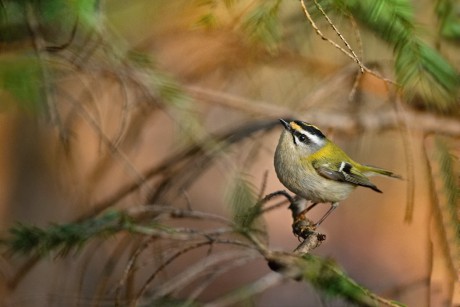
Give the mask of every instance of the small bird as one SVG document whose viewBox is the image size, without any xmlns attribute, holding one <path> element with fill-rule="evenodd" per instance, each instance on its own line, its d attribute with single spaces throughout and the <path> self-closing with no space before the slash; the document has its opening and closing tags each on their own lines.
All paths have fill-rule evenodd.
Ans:
<svg viewBox="0 0 460 307">
<path fill-rule="evenodd" d="M 377 192 L 382 193 L 368 178 L 368 176 L 379 175 L 401 179 L 401 177 L 389 171 L 375 167 L 361 164 L 352 160 L 341 148 L 330 140 L 316 127 L 308 123 L 296 120 L 290 121 L 280 119 L 281 123 L 285 128 L 281 135 L 275 152 L 274 163 L 277 176 L 281 183 L 293 193 L 313 203 L 306 211 L 311 209 L 319 203 L 330 203 L 331 207 L 315 225 L 315 227 L 319 226 L 338 205 L 340 201 L 344 201 L 357 186 L 367 187 Z"/>
</svg>

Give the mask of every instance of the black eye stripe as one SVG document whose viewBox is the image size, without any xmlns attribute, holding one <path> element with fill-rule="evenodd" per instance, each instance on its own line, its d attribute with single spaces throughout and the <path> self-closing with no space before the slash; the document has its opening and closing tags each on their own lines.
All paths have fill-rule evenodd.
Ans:
<svg viewBox="0 0 460 307">
<path fill-rule="evenodd" d="M 310 139 L 304 134 L 298 131 L 294 131 L 293 134 L 299 141 L 304 143 L 306 144 L 310 143 Z M 295 142 L 295 137 L 294 139 L 294 144 Z"/>
</svg>

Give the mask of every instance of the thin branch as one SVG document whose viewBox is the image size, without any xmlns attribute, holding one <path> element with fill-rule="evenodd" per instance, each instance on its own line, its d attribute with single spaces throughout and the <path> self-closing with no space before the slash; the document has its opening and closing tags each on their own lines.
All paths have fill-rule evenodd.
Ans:
<svg viewBox="0 0 460 307">
<path fill-rule="evenodd" d="M 151 284 L 157 275 L 171 263 L 180 256 L 194 249 L 196 249 L 209 244 L 209 240 L 205 240 L 207 241 L 197 242 L 185 247 L 174 253 L 163 262 L 161 264 L 146 280 L 141 288 L 138 292 L 133 302 L 133 306 L 136 306 L 138 301 L 143 295 L 144 293 Z M 121 288 L 123 280 L 122 278 L 119 283 L 118 288 Z M 118 301 L 118 295 L 117 298 Z"/>
<path fill-rule="evenodd" d="M 134 271 L 136 262 L 138 258 L 141 254 L 148 246 L 152 241 L 152 238 L 150 238 L 136 249 L 134 253 L 130 256 L 128 262 L 118 283 L 115 289 L 115 306 L 121 306 L 121 301 L 120 297 L 121 293 L 121 290 L 125 283 L 128 281 L 129 277 L 132 273 Z"/>
<path fill-rule="evenodd" d="M 281 190 L 269 194 L 267 195 L 259 201 L 259 205 L 262 206 L 269 201 L 276 197 L 281 196 L 283 196 L 287 199 L 285 200 L 277 203 L 271 206 L 263 208 L 260 210 L 260 214 L 262 214 L 275 209 L 284 205 L 294 202 L 295 198 L 293 198 L 290 194 L 283 190 Z"/>
<path fill-rule="evenodd" d="M 356 54 L 351 46 L 345 38 L 339 31 L 335 25 L 334 25 L 329 17 L 318 2 L 316 1 L 318 0 L 314 0 L 315 5 L 321 13 L 325 18 L 329 24 L 343 42 L 349 51 L 352 55 L 352 57 L 355 61 L 360 67 L 361 73 L 365 72 L 365 68 L 362 62 Z M 304 8 L 305 6 L 302 0 L 302 1 Z"/>
<path fill-rule="evenodd" d="M 291 204 L 294 200 L 294 198 L 288 193 L 284 190 L 280 190 L 280 191 L 273 192 L 265 196 L 260 202 L 261 206 L 275 197 L 280 196 L 284 196 Z"/>
<path fill-rule="evenodd" d="M 319 4 L 315 1 L 315 3 L 322 14 L 328 22 L 335 32 L 344 43 L 350 51 L 350 52 L 346 50 L 332 40 L 326 37 L 321 31 L 314 21 L 307 8 L 305 4 L 304 0 L 300 0 L 304 13 L 307 19 L 317 34 L 324 40 L 328 42 L 358 64 L 360 68 L 361 73 L 367 72 L 388 83 L 399 86 L 392 80 L 384 77 L 372 70 L 365 66 L 362 62 L 358 57 L 344 37 L 338 30 L 336 26 L 332 22 Z"/>
<path fill-rule="evenodd" d="M 231 220 L 220 215 L 210 213 L 201 211 L 185 209 L 176 208 L 168 206 L 158 205 L 145 205 L 142 206 L 130 208 L 127 212 L 130 216 L 136 219 L 141 218 L 145 218 L 158 216 L 160 214 L 167 214 L 173 218 L 186 218 L 199 219 L 209 221 L 215 221 L 224 224 L 228 226 L 234 226 L 234 224 Z M 146 216 L 144 215 L 149 214 Z"/>
<path fill-rule="evenodd" d="M 265 207 L 262 209 L 260 211 L 261 214 L 264 213 L 268 212 L 283 206 L 287 206 L 285 205 L 289 203 L 289 201 L 288 200 L 284 200 L 267 207 Z"/>
<path fill-rule="evenodd" d="M 117 147 L 113 143 L 108 136 L 107 137 L 93 116 L 77 101 L 75 101 L 73 97 L 64 90 L 59 90 L 59 93 L 67 98 L 63 100 L 70 103 L 70 105 L 78 108 L 80 116 L 85 119 L 88 124 L 92 128 L 103 143 L 113 155 L 116 158 L 121 161 L 126 170 L 134 176 L 136 181 L 139 186 L 146 186 L 147 189 L 152 190 L 149 186 L 145 177 L 136 168 L 131 162 L 129 158 Z"/>
<path fill-rule="evenodd" d="M 400 98 L 396 97 L 395 107 L 397 111 L 401 118 L 401 125 L 402 129 L 400 129 L 402 136 L 403 145 L 405 157 L 406 173 L 407 179 L 406 192 L 406 196 L 407 200 L 404 220 L 408 223 L 412 221 L 414 207 L 415 201 L 415 177 L 414 154 L 413 150 L 414 146 L 414 139 L 411 134 L 411 131 L 413 131 L 413 126 L 409 123 L 405 109 Z"/>
<path fill-rule="evenodd" d="M 231 251 L 225 252 L 208 257 L 187 267 L 187 269 L 164 283 L 160 286 L 156 287 L 153 297 L 162 297 L 171 293 L 177 289 L 181 289 L 207 271 L 211 269 L 215 266 L 224 265 L 228 261 L 232 262 L 242 258 L 253 259 L 259 257 L 259 254 L 253 251 Z M 139 300 L 143 292 L 139 292 L 135 301 Z"/>
<path fill-rule="evenodd" d="M 320 245 L 325 239 L 325 235 L 317 232 L 315 231 L 311 231 L 299 245 L 294 249 L 293 253 L 295 254 L 302 255 L 310 253 L 312 251 Z"/>
<path fill-rule="evenodd" d="M 187 210 L 192 211 L 193 209 L 192 203 L 189 195 L 187 191 L 188 190 L 182 189 L 181 193 L 183 196 L 185 200 L 186 204 L 186 206 Z"/>
<path fill-rule="evenodd" d="M 63 132 L 65 131 L 60 118 L 55 99 L 52 89 L 51 85 L 52 79 L 50 72 L 46 64 L 48 60 L 46 53 L 44 51 L 45 49 L 44 44 L 45 46 L 44 40 L 40 32 L 40 25 L 34 10 L 34 7 L 30 3 L 26 5 L 26 13 L 27 23 L 28 29 L 31 34 L 35 53 L 37 58 L 40 69 L 41 76 L 43 80 L 44 97 L 47 108 L 48 114 L 52 123 L 58 127 L 58 131 L 62 139 Z"/>
<path fill-rule="evenodd" d="M 362 59 L 364 55 L 364 53 L 363 44 L 361 38 L 361 37 L 358 26 L 355 20 L 351 14 L 347 13 L 346 12 L 346 16 L 350 19 L 351 26 L 355 34 L 356 39 L 358 46 L 359 54 Z M 360 71 L 355 74 L 354 83 L 352 87 L 348 96 L 348 100 L 349 102 L 353 101 L 357 92 L 359 86 L 363 78 L 364 74 Z"/>
<path fill-rule="evenodd" d="M 308 20 L 315 31 L 322 39 L 328 42 L 347 56 L 357 63 L 360 67 L 362 71 L 364 71 L 364 67 L 360 61 L 360 60 L 356 58 L 353 54 L 349 52 L 332 40 L 326 37 L 318 27 L 314 21 L 307 8 L 305 4 L 304 0 L 301 0 L 301 5 L 303 9 L 305 15 L 307 19 Z"/>
<path fill-rule="evenodd" d="M 267 184 L 268 176 L 269 171 L 267 170 L 263 173 L 262 183 L 258 197 L 258 201 L 259 199 L 260 201 L 265 193 L 266 188 Z"/>
<path fill-rule="evenodd" d="M 197 288 L 188 296 L 187 300 L 189 304 L 185 304 L 186 307 L 195 300 L 195 298 L 209 286 L 213 284 L 215 280 L 223 274 L 233 269 L 244 265 L 251 261 L 254 261 L 255 257 L 244 257 L 233 261 L 224 265 L 219 266 L 212 271 L 208 274 Z"/>
</svg>

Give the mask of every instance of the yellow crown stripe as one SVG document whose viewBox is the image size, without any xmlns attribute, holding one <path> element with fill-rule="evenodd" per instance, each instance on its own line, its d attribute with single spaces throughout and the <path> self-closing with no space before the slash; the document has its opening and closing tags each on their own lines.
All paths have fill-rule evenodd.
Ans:
<svg viewBox="0 0 460 307">
<path fill-rule="evenodd" d="M 290 124 L 291 128 L 298 131 L 300 130 L 301 131 L 305 129 L 299 125 L 295 122 L 290 122 Z M 321 130 L 317 127 L 313 125 L 308 123 L 302 122 L 302 124 L 303 124 L 307 127 L 311 127 L 319 131 Z"/>
<path fill-rule="evenodd" d="M 294 122 L 291 122 L 290 125 L 292 129 L 299 131 L 303 130 L 299 125 Z"/>
</svg>

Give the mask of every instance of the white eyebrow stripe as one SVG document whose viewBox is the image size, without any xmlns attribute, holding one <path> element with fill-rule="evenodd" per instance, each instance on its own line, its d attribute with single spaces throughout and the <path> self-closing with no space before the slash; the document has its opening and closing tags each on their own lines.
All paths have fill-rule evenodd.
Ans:
<svg viewBox="0 0 460 307">
<path fill-rule="evenodd" d="M 321 138 L 318 136 L 310 133 L 304 130 L 299 133 L 301 133 L 307 136 L 309 140 L 310 140 L 314 143 L 317 144 L 321 144 L 322 142 Z"/>
</svg>

